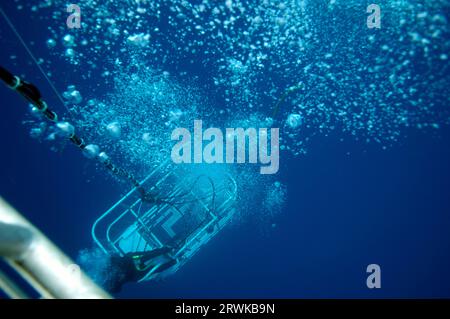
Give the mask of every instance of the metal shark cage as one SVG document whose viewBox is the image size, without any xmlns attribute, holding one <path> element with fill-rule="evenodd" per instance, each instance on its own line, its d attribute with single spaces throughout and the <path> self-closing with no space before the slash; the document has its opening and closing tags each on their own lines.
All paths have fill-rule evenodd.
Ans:
<svg viewBox="0 0 450 319">
<path fill-rule="evenodd" d="M 97 219 L 92 228 L 92 236 L 96 244 L 106 253 L 124 255 L 132 253 L 151 251 L 163 247 L 172 247 L 173 251 L 170 257 L 177 261 L 173 266 L 163 271 L 158 271 L 164 260 L 152 267 L 140 281 L 146 281 L 162 277 L 175 272 L 184 264 L 204 245 L 229 223 L 235 212 L 234 206 L 237 192 L 237 186 L 235 180 L 228 174 L 209 174 L 195 173 L 195 170 L 188 171 L 174 164 L 165 162 L 154 169 L 140 184 L 154 199 L 147 201 L 140 196 L 138 189 L 134 188 Z"/>
</svg>

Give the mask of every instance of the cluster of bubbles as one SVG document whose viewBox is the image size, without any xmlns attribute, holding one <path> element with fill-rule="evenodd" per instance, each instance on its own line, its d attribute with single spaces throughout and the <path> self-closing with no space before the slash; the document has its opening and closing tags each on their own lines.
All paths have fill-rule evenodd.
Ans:
<svg viewBox="0 0 450 319">
<path fill-rule="evenodd" d="M 170 154 L 172 142 L 170 137 L 173 129 L 177 127 L 189 127 L 194 119 L 202 116 L 199 110 L 199 98 L 194 94 L 195 90 L 179 84 L 167 74 L 145 67 L 135 72 L 123 72 L 114 79 L 114 88 L 100 98 L 88 99 L 84 104 L 72 105 L 72 113 L 77 127 L 81 128 L 83 135 L 86 139 L 93 140 L 104 148 L 124 167 L 134 173 L 145 175 L 153 165 L 166 159 Z"/>
<path fill-rule="evenodd" d="M 425 0 L 420 3 L 410 0 L 383 0 L 381 29 L 369 29 L 366 24 L 368 2 L 353 0 L 312 1 L 308 0 L 225 0 L 221 1 L 201 0 L 141 0 L 119 1 L 80 0 L 82 25 L 80 30 L 70 30 L 60 21 L 65 21 L 64 0 L 54 0 L 32 5 L 22 3 L 35 11 L 42 10 L 41 18 L 50 20 L 47 48 L 57 58 L 64 59 L 90 83 L 114 84 L 114 90 L 107 95 L 101 94 L 82 103 L 81 95 L 72 85 L 64 94 L 85 134 L 123 157 L 125 163 L 134 167 L 159 160 L 160 150 L 168 149 L 170 127 L 182 126 L 196 117 L 214 124 L 220 117 L 226 124 L 243 127 L 258 125 L 281 127 L 281 149 L 296 155 L 305 153 L 312 138 L 316 135 L 338 134 L 388 147 L 402 138 L 406 129 L 434 130 L 449 123 L 450 73 L 448 59 L 450 36 L 447 14 L 450 10 L 450 0 Z M 192 87 L 176 82 L 198 80 L 205 88 L 199 100 Z M 271 192 L 271 197 L 283 198 L 284 192 Z M 215 101 L 214 105 L 204 102 L 209 98 Z M 278 112 L 272 113 L 276 105 Z M 96 92 L 94 86 L 89 92 Z"/>
<path fill-rule="evenodd" d="M 266 196 L 263 204 L 265 208 L 265 211 L 269 213 L 269 217 L 276 215 L 280 212 L 283 206 L 286 199 L 287 193 L 287 187 L 282 184 L 278 181 L 276 181 L 268 189 L 267 196 Z"/>
<path fill-rule="evenodd" d="M 140 34 L 135 34 L 128 36 L 127 41 L 130 44 L 139 47 L 144 48 L 148 46 L 149 44 L 150 35 L 148 34 L 138 33 Z"/>
<path fill-rule="evenodd" d="M 205 108 L 208 103 L 203 96 L 199 95 L 195 88 L 180 84 L 170 75 L 146 67 L 134 73 L 123 73 L 115 79 L 115 88 L 101 100 L 88 100 L 85 105 L 76 105 L 72 108 L 77 126 L 83 128 L 85 135 L 104 147 L 122 166 L 139 176 L 145 176 L 153 167 L 155 163 L 160 163 L 168 158 L 173 144 L 169 136 L 174 128 L 181 127 L 192 129 L 194 119 L 205 119 L 205 125 L 210 125 L 215 118 Z M 234 219 L 239 222 L 249 217 L 251 211 L 260 218 L 273 216 L 275 212 L 279 211 L 285 199 L 284 187 L 275 188 L 283 192 L 273 192 L 274 180 L 259 174 L 259 166 L 251 165 L 185 165 L 185 170 L 191 170 L 197 174 L 205 174 L 212 176 L 230 174 L 235 178 L 239 188 L 238 199 L 240 208 Z M 240 119 L 236 117 L 232 120 L 223 123 L 228 127 L 267 127 L 272 125 L 270 119 L 257 114 L 253 114 L 248 117 Z M 259 209 L 255 210 L 254 198 L 260 198 L 263 204 Z M 95 148 L 95 155 L 99 151 L 97 146 L 89 145 L 86 149 L 90 147 Z M 252 192 L 245 191 L 252 188 Z"/>
<path fill-rule="evenodd" d="M 258 111 L 270 115 L 270 110 L 292 84 L 302 82 L 304 87 L 284 101 L 276 120 L 284 128 L 286 148 L 299 155 L 305 151 L 305 144 L 313 135 L 329 133 L 338 129 L 358 139 L 377 142 L 387 147 L 402 137 L 403 128 L 434 129 L 450 121 L 447 107 L 449 74 L 448 54 L 450 41 L 447 12 L 450 8 L 449 2 L 445 0 L 416 2 L 404 0 L 385 1 L 382 6 L 382 29 L 369 29 L 366 25 L 368 3 L 359 1 L 316 1 L 298 0 L 292 1 L 262 0 L 257 2 L 248 0 L 199 1 L 136 0 L 125 3 L 82 0 L 79 4 L 83 11 L 83 32 L 69 32 L 65 26 L 50 28 L 52 36 L 46 43 L 57 54 L 60 41 L 68 61 L 85 70 L 90 69 L 94 72 L 111 63 L 111 67 L 128 61 L 127 53 L 137 54 L 152 67 L 169 69 L 179 77 L 193 77 L 189 64 L 207 75 L 210 92 L 221 98 L 219 109 L 232 115 L 238 110 L 243 113 Z M 64 2 L 55 0 L 50 8 L 57 8 L 50 17 L 58 22 L 64 18 L 58 7 Z M 117 76 L 116 72 L 101 72 L 107 82 Z M 49 3 L 45 1 L 34 9 L 48 9 Z"/>
<path fill-rule="evenodd" d="M 69 85 L 66 91 L 63 92 L 62 96 L 66 99 L 68 103 L 73 104 L 79 104 L 82 102 L 82 98 L 81 93 L 77 90 L 76 89 L 75 85 Z"/>
<path fill-rule="evenodd" d="M 302 117 L 300 114 L 292 113 L 293 114 L 289 114 L 287 118 L 287 124 L 290 128 L 295 130 L 296 129 L 300 127 L 302 123 Z"/>
<path fill-rule="evenodd" d="M 121 273 L 117 267 L 112 263 L 111 259 L 108 255 L 98 248 L 93 248 L 89 249 L 84 249 L 80 251 L 77 257 L 76 261 L 90 277 L 96 283 L 106 289 L 112 289 L 112 283 L 116 281 L 118 277 L 125 276 L 125 274 Z"/>
</svg>

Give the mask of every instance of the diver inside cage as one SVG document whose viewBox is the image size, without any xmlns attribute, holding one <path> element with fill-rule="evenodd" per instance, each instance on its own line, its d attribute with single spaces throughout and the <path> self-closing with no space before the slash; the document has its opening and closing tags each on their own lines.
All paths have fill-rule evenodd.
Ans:
<svg viewBox="0 0 450 319">
<path fill-rule="evenodd" d="M 116 293 L 120 292 L 124 284 L 131 282 L 137 282 L 147 276 L 150 271 L 154 273 L 160 273 L 177 264 L 177 260 L 170 255 L 175 250 L 171 247 L 165 246 L 150 251 L 129 253 L 123 255 L 115 254 L 110 256 L 111 266 L 114 268 L 116 275 L 109 277 L 107 282 L 105 282 L 104 287 L 112 293 Z"/>
<path fill-rule="evenodd" d="M 115 254 L 110 257 L 111 266 L 115 269 L 114 275 L 110 276 L 104 284 L 104 288 L 108 290 L 112 293 L 117 293 L 121 291 L 124 284 L 128 283 L 137 282 L 144 278 L 150 272 L 154 273 L 154 274 L 162 272 L 177 264 L 178 261 L 171 256 L 171 253 L 175 250 L 171 247 L 166 246 L 154 249 L 149 251 L 141 252 L 128 253 L 124 255 Z"/>
</svg>

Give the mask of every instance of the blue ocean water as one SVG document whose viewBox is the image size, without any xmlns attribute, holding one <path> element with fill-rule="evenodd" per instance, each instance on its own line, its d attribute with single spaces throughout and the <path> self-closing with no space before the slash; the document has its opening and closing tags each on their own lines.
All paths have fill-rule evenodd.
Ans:
<svg viewBox="0 0 450 319">
<path fill-rule="evenodd" d="M 280 155 L 280 172 L 274 176 L 245 175 L 251 180 L 240 184 L 241 218 L 226 228 L 177 273 L 163 281 L 127 285 L 116 297 L 165 298 L 221 297 L 236 298 L 317 298 L 450 297 L 450 234 L 450 179 L 448 61 L 445 57 L 450 45 L 448 21 L 449 2 L 382 1 L 386 9 L 381 30 L 368 30 L 365 24 L 366 4 L 345 4 L 338 1 L 261 1 L 253 11 L 247 1 L 225 1 L 219 5 L 206 1 L 169 1 L 171 5 L 142 1 L 125 1 L 110 5 L 94 6 L 95 1 L 80 1 L 83 25 L 80 30 L 66 30 L 65 1 L 40 1 L 36 9 L 22 1 L 6 1 L 1 5 L 41 63 L 61 94 L 74 84 L 84 98 L 80 105 L 70 105 L 73 121 L 4 20 L 0 21 L 1 65 L 36 84 L 56 111 L 83 128 L 85 135 L 111 150 L 120 163 L 142 177 L 147 163 L 158 159 L 137 141 L 144 132 L 162 132 L 165 126 L 153 122 L 161 113 L 187 102 L 187 119 L 200 115 L 214 124 L 253 122 L 252 115 L 271 116 L 274 106 L 288 88 L 302 81 L 305 88 L 282 102 L 279 124 L 285 148 Z M 30 138 L 30 129 L 35 125 L 22 98 L 2 85 L 0 89 L 2 112 L 0 130 L 4 140 L 0 165 L 1 173 L 0 194 L 41 229 L 70 256 L 77 260 L 80 250 L 93 247 L 90 230 L 95 219 L 123 195 L 130 187 L 112 178 L 70 144 Z M 266 194 L 276 180 L 288 190 L 281 207 L 265 213 Z M 97 128 L 116 119 L 121 119 L 127 139 L 116 141 L 101 135 Z M 366 287 L 366 266 L 375 263 L 382 267 L 382 288 L 371 290 Z M 302 115 L 303 124 L 297 132 L 285 125 L 285 119 L 290 113 Z M 128 38 L 139 33 L 151 33 L 150 41 L 136 47 Z M 72 33 L 78 44 L 67 46 L 63 38 Z M 230 27 L 206 28 L 215 19 Z M 247 27 L 245 17 L 250 16 L 259 27 Z M 55 49 L 48 49 L 47 39 L 58 41 Z M 126 11 L 141 8 L 137 16 L 130 17 Z M 67 56 L 67 48 L 75 50 L 75 57 Z M 171 77 L 160 79 L 160 72 L 168 72 Z M 152 96 L 157 96 L 150 106 L 144 106 Z M 127 78 L 136 73 L 137 82 Z M 118 34 L 109 28 L 116 25 Z"/>
</svg>

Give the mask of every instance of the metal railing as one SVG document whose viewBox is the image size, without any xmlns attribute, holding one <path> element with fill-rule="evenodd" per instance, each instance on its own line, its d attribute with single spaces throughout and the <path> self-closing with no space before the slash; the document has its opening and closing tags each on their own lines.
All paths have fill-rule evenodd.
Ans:
<svg viewBox="0 0 450 319">
<path fill-rule="evenodd" d="M 44 298 L 85 299 L 94 299 L 112 298 L 109 294 L 97 285 L 75 265 L 73 261 L 68 257 L 40 231 L 0 197 L 0 256 Z M 0 271 L 0 289 L 11 298 L 28 298 L 25 292 L 10 278 L 4 273 Z"/>
</svg>

